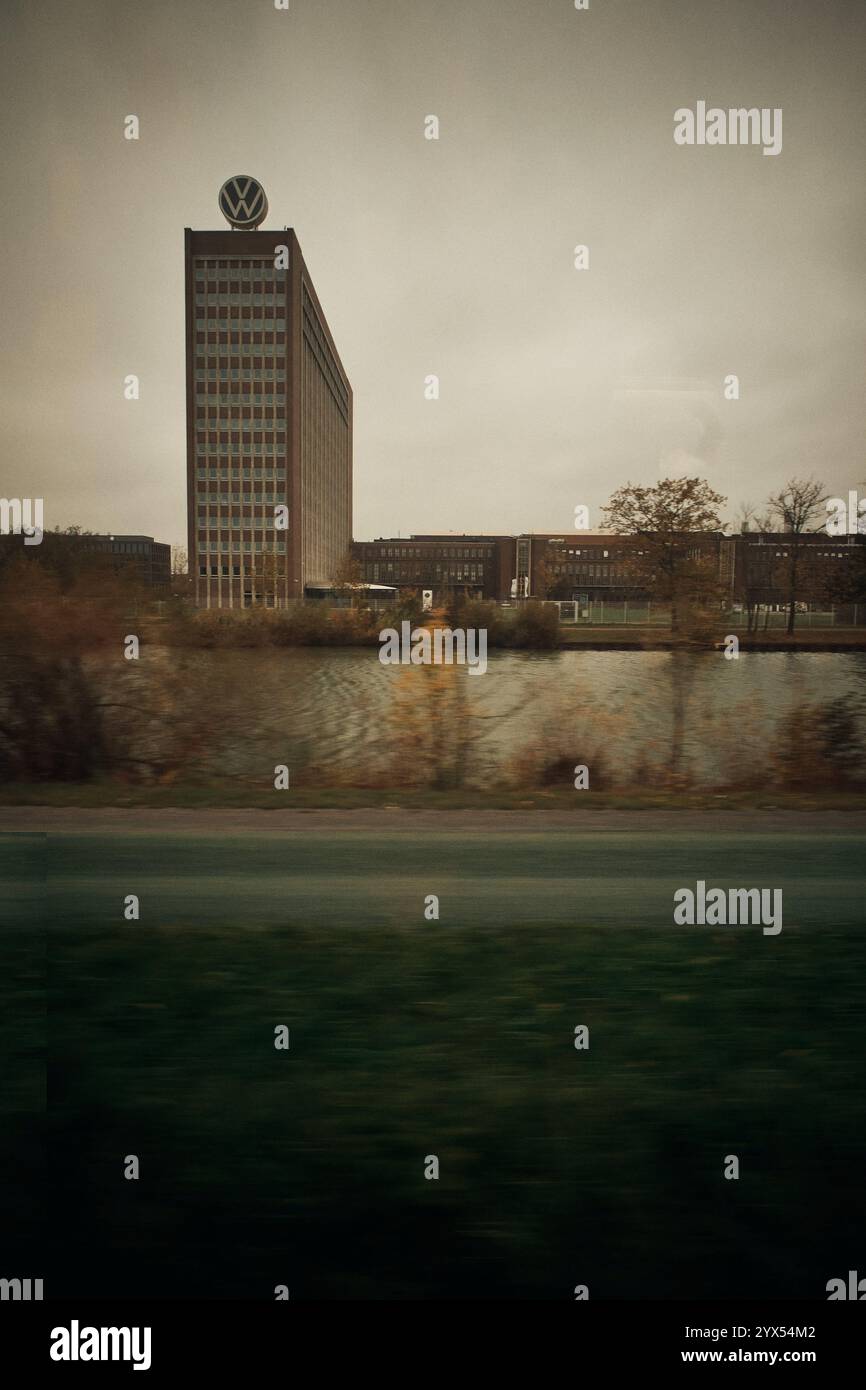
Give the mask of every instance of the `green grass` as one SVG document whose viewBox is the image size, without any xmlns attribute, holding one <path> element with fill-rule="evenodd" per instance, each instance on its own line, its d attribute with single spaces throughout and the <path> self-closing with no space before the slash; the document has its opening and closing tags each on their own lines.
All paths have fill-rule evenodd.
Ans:
<svg viewBox="0 0 866 1390">
<path fill-rule="evenodd" d="M 63 1213 L 54 1227 L 64 1242 L 55 1283 L 71 1292 L 268 1297 L 281 1281 L 299 1298 L 567 1297 L 576 1282 L 588 1283 L 593 1297 L 821 1296 L 826 1279 L 859 1259 L 866 1104 L 862 1084 L 864 946 L 859 931 L 790 934 L 781 953 L 756 934 L 659 934 L 640 930 L 513 926 L 467 933 L 434 923 L 403 931 L 365 926 L 326 936 L 290 920 L 278 930 L 219 930 L 200 925 L 57 936 L 54 965 L 52 1163 Z M 142 1162 L 140 1182 L 121 1180 L 122 1159 L 133 1152 Z M 272 1048 L 278 1022 L 292 1029 L 289 1053 Z M 741 1157 L 740 1181 L 721 1177 L 728 1153 Z M 590 1026 L 590 1051 L 574 1050 L 573 1029 Z M 427 1154 L 440 1158 L 440 1181 L 422 1178 Z"/>
<path fill-rule="evenodd" d="M 866 951 L 857 889 L 860 837 L 594 835 L 450 836 L 66 837 L 56 845 L 43 901 L 39 837 L 8 837 L 3 947 L 3 1044 L 14 1055 L 0 1147 L 6 1163 L 2 1193 L 6 1255 L 31 1251 L 41 1203 L 54 1244 L 47 1270 L 52 1294 L 265 1298 L 285 1282 L 295 1298 L 568 1298 L 578 1282 L 594 1297 L 823 1297 L 826 1280 L 862 1261 L 866 1096 L 862 1081 L 866 1003 Z M 660 914 L 672 881 L 691 882 L 700 867 L 709 881 L 785 883 L 785 930 L 775 939 L 757 929 L 674 928 Z M 41 935 L 36 926 L 47 913 L 49 928 L 49 1185 L 38 1166 Z M 119 892 L 141 893 L 142 922 L 122 921 Z M 442 892 L 442 920 L 425 922 L 421 899 Z M 290 1052 L 274 1051 L 274 1025 L 291 1028 Z M 125 1155 L 140 1157 L 141 1180 L 123 1181 Z M 726 1154 L 741 1158 L 740 1181 L 723 1180 Z M 573 1049 L 575 1025 L 590 1026 L 590 1051 Z M 422 1177 L 427 1154 L 439 1156 L 440 1181 Z"/>
</svg>

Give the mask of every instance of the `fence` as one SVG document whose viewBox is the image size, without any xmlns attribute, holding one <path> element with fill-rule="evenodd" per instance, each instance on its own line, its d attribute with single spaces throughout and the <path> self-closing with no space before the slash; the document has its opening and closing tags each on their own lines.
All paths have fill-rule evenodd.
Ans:
<svg viewBox="0 0 866 1390">
<path fill-rule="evenodd" d="M 564 625 L 618 625 L 622 624 L 670 626 L 670 611 L 667 605 L 605 600 L 576 601 L 552 601 L 559 611 L 559 622 Z"/>
<path fill-rule="evenodd" d="M 600 599 L 596 600 L 548 601 L 558 608 L 560 624 L 567 626 L 595 625 L 599 626 L 634 625 L 669 627 L 671 618 L 669 605 Z M 858 626 L 866 623 L 866 604 L 813 610 L 808 604 L 797 608 L 796 628 L 830 628 L 838 626 Z M 768 608 L 762 605 L 752 614 L 752 627 L 754 631 L 784 629 L 787 624 L 787 607 L 774 605 Z M 748 627 L 748 614 L 744 611 L 727 611 L 724 617 L 726 623 L 734 630 Z"/>
<path fill-rule="evenodd" d="M 823 628 L 859 626 L 866 623 L 866 605 L 846 605 L 827 609 L 798 608 L 795 617 L 795 625 L 797 629 Z M 758 607 L 752 616 L 752 631 L 786 628 L 788 619 L 787 607 L 775 606 L 770 608 Z M 749 615 L 744 611 L 736 611 L 726 614 L 726 620 L 732 628 L 747 628 Z"/>
</svg>

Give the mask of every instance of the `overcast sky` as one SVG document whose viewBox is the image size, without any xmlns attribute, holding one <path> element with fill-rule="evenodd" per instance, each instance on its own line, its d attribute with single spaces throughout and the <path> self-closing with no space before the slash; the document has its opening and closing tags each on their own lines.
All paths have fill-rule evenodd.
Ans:
<svg viewBox="0 0 866 1390">
<path fill-rule="evenodd" d="M 222 228 L 216 193 L 229 174 L 250 173 L 264 183 L 271 209 L 264 227 L 294 226 L 355 393 L 355 538 L 440 530 L 569 530 L 578 503 L 598 511 L 619 483 L 699 473 L 731 501 L 761 500 L 791 475 L 817 474 L 839 495 L 864 483 L 864 71 L 866 4 L 849 0 L 595 0 L 582 12 L 569 0 L 291 0 L 288 13 L 260 0 L 4 0 L 3 154 L 6 207 L 2 268 L 3 496 L 44 496 L 46 523 L 140 533 L 185 543 L 183 227 Z M 677 146 L 673 112 L 702 100 L 715 107 L 783 108 L 783 149 L 775 158 L 754 146 Z M 141 400 L 124 401 L 123 378 L 140 375 Z M 125 115 L 140 117 L 140 140 L 123 139 Z M 741 399 L 724 400 L 724 378 L 737 373 Z M 439 375 L 440 400 L 425 401 L 424 378 Z M 440 140 L 424 139 L 425 116 L 440 118 Z M 575 245 L 589 246 L 589 270 L 574 269 Z"/>
</svg>

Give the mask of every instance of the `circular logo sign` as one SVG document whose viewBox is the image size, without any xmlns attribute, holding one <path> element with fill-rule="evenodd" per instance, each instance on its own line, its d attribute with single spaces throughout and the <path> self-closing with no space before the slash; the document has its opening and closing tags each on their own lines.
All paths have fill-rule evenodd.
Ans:
<svg viewBox="0 0 866 1390">
<path fill-rule="evenodd" d="M 268 204 L 264 189 L 256 179 L 248 176 L 234 176 L 226 181 L 220 190 L 218 199 L 220 210 L 233 228 L 240 230 L 255 230 L 268 214 Z"/>
</svg>

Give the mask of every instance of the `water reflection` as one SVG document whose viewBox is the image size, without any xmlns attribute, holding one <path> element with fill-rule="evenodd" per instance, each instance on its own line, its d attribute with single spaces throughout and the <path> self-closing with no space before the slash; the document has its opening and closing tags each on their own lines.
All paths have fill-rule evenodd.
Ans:
<svg viewBox="0 0 866 1390">
<path fill-rule="evenodd" d="M 143 728 L 140 720 L 129 722 L 130 738 L 172 745 L 162 762 L 182 774 L 258 778 L 277 763 L 290 765 L 295 785 L 525 785 L 559 781 L 578 762 L 588 763 L 608 785 L 631 785 L 655 776 L 717 784 L 746 781 L 780 755 L 777 745 L 787 723 L 799 717 L 800 736 L 808 745 L 817 707 L 843 699 L 862 732 L 866 654 L 746 653 L 732 661 L 715 652 L 492 652 L 485 677 L 470 679 L 465 667 L 383 667 L 374 649 L 300 649 L 184 652 L 166 650 L 120 677 L 126 683 L 119 699 L 161 706 L 162 717 Z"/>
</svg>

